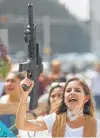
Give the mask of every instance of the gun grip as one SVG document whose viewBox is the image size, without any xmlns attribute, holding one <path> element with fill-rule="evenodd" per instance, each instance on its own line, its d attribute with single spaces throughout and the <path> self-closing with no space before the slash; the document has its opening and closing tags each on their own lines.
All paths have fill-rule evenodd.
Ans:
<svg viewBox="0 0 100 138">
<path fill-rule="evenodd" d="M 30 86 L 26 86 L 24 83 L 23 86 L 22 86 L 24 91 L 28 91 L 29 87 Z"/>
<path fill-rule="evenodd" d="M 32 75 L 32 74 L 29 69 L 27 72 L 27 78 L 31 79 Z M 23 83 L 23 87 L 22 85 L 24 91 L 28 91 L 29 87 L 30 86 L 28 86 L 24 84 Z"/>
</svg>

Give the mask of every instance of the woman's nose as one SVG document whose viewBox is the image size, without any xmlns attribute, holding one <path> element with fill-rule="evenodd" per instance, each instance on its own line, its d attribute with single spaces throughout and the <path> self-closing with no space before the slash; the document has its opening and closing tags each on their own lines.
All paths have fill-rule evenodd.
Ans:
<svg viewBox="0 0 100 138">
<path fill-rule="evenodd" d="M 57 100 L 59 98 L 55 97 L 54 100 Z"/>
<path fill-rule="evenodd" d="M 75 93 L 71 93 L 72 97 L 74 94 Z"/>
<path fill-rule="evenodd" d="M 75 94 L 75 91 L 73 89 L 70 94 L 73 95 Z"/>
</svg>

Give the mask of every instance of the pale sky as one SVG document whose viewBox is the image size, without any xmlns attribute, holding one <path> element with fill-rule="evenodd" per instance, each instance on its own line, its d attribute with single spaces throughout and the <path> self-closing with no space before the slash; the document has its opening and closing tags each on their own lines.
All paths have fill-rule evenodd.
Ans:
<svg viewBox="0 0 100 138">
<path fill-rule="evenodd" d="M 60 3 L 65 5 L 65 6 L 69 11 L 70 13 L 76 16 L 76 18 L 81 19 L 79 20 L 85 21 L 89 19 L 89 0 L 59 0 Z"/>
</svg>

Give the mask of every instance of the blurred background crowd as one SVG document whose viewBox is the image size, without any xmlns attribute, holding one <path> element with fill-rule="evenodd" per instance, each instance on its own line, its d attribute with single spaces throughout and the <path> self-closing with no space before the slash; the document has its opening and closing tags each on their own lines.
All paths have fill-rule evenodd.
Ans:
<svg viewBox="0 0 100 138">
<path fill-rule="evenodd" d="M 60 83 L 64 86 L 65 82 L 71 77 L 75 76 L 80 77 L 86 81 L 90 88 L 93 95 L 97 113 L 96 116 L 100 117 L 100 13 L 99 15 L 100 7 L 100 0 L 38 0 L 31 0 L 33 7 L 34 21 L 36 24 L 36 39 L 38 40 L 40 48 L 40 53 L 43 59 L 43 63 L 44 69 L 42 74 L 41 72 L 39 79 L 38 96 L 39 100 L 38 101 L 40 105 L 48 102 L 49 95 L 51 84 L 55 82 Z M 24 40 L 24 32 L 28 24 L 27 6 L 30 1 L 26 0 L 0 0 L 0 119 L 10 128 L 17 134 L 17 130 L 13 129 L 15 118 L 16 111 L 19 100 L 21 95 L 20 88 L 20 81 L 24 78 L 24 74 L 18 72 L 19 67 L 19 63 L 25 62 L 28 58 L 28 47 Z M 34 111 L 27 113 L 30 120 L 31 119 L 45 113 L 45 104 L 44 109 L 40 107 Z"/>
</svg>

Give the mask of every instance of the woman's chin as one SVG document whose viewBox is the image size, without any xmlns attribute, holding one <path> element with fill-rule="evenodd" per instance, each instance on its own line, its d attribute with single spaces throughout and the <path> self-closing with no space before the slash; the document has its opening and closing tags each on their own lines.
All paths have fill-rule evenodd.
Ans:
<svg viewBox="0 0 100 138">
<path fill-rule="evenodd" d="M 69 111 L 73 111 L 74 110 L 79 109 L 79 106 L 75 104 L 72 104 L 68 105 L 68 107 Z"/>
<path fill-rule="evenodd" d="M 14 93 L 13 90 L 10 90 L 6 92 L 6 94 L 10 94 Z"/>
</svg>

